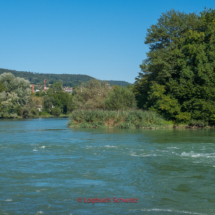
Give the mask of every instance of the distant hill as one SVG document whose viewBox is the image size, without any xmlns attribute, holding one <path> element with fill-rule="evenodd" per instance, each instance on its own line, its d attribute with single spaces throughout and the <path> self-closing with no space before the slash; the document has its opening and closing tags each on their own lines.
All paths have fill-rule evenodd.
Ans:
<svg viewBox="0 0 215 215">
<path fill-rule="evenodd" d="M 31 84 L 35 84 L 40 85 L 38 84 L 43 84 L 44 79 L 46 79 L 46 83 L 49 84 L 53 84 L 54 82 L 61 81 L 63 82 L 63 86 L 68 86 L 72 87 L 81 85 L 81 84 L 86 82 L 90 80 L 90 79 L 94 79 L 93 77 L 86 75 L 66 74 L 54 74 L 46 73 L 48 74 L 42 73 L 37 73 L 21 71 L 12 70 L 6 69 L 1 69 L 0 67 L 0 75 L 5 72 L 9 72 L 13 74 L 14 76 L 19 77 L 25 78 L 25 79 L 30 81 Z M 131 83 L 129 83 L 124 81 L 115 81 L 111 80 L 109 81 L 105 81 L 112 85 L 126 86 Z"/>
</svg>

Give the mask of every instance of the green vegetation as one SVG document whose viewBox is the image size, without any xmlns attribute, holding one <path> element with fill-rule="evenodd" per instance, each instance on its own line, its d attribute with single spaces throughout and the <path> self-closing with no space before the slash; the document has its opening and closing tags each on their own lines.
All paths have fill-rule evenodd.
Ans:
<svg viewBox="0 0 215 215">
<path fill-rule="evenodd" d="M 166 121 L 156 113 L 147 111 L 136 110 L 136 103 L 135 96 L 132 90 L 132 86 L 126 87 L 115 86 L 111 87 L 107 83 L 103 82 L 102 84 L 96 80 L 91 80 L 87 85 L 76 88 L 75 94 L 73 98 L 74 110 L 70 116 L 71 121 L 68 126 L 74 127 L 91 128 L 108 127 L 129 128 L 146 128 L 169 127 L 173 125 Z"/>
<path fill-rule="evenodd" d="M 40 92 L 35 95 L 31 93 L 31 89 L 29 87 L 29 81 L 22 78 L 16 77 L 10 73 L 3 73 L 0 77 L 0 118 L 15 118 L 19 117 L 26 118 L 44 116 L 59 116 L 63 114 L 65 115 L 70 113 L 73 109 L 72 102 L 72 95 L 62 91 L 61 83 L 57 82 L 50 86 L 50 90 L 47 92 Z"/>
<path fill-rule="evenodd" d="M 55 111 L 59 110 L 58 113 L 60 110 L 60 113 L 66 114 L 70 113 L 73 109 L 72 96 L 71 94 L 65 93 L 62 91 L 58 91 L 54 93 L 47 93 L 47 95 L 43 97 L 44 99 L 44 104 L 46 111 L 52 113 L 56 113 L 53 115 L 56 115 L 57 112 Z M 54 110 L 54 112 L 53 111 L 53 108 L 58 108 Z"/>
<path fill-rule="evenodd" d="M 137 110 L 133 111 L 112 111 L 92 110 L 77 110 L 72 112 L 70 116 L 71 120 L 69 124 L 70 127 L 93 128 L 111 127 L 126 128 L 159 128 L 172 127 L 173 125 L 169 122 L 165 120 L 155 112 Z"/>
<path fill-rule="evenodd" d="M 4 73 L 11 73 L 16 77 L 21 77 L 30 81 L 31 84 L 39 85 L 43 85 L 44 78 L 45 80 L 46 78 L 46 83 L 49 84 L 53 84 L 56 82 L 61 82 L 63 86 L 68 86 L 70 87 L 79 86 L 83 83 L 87 83 L 89 80 L 94 79 L 93 77 L 85 75 L 67 74 L 49 74 L 37 73 L 29 72 L 19 71 L 4 69 L 0 69 L 0 75 Z M 114 81 L 110 80 L 112 81 L 105 81 L 108 82 L 111 86 L 113 85 L 126 86 L 130 83 L 123 81 Z"/>
<path fill-rule="evenodd" d="M 114 86 L 110 87 L 109 83 L 104 82 L 100 83 L 99 81 L 94 79 L 95 80 L 91 80 L 84 86 L 77 87 L 74 92 L 73 102 L 73 106 L 75 110 L 81 109 L 84 110 L 88 109 L 117 110 L 127 110 L 131 108 L 135 108 L 136 107 L 136 103 L 134 93 L 132 92 L 132 88 L 128 87 L 127 88 L 118 86 Z"/>
<path fill-rule="evenodd" d="M 1 105 L 0 108 L 0 118 L 13 118 L 17 117 L 19 112 L 21 112 L 21 111 L 25 113 L 25 107 L 29 104 L 30 90 L 27 88 L 29 84 L 30 83 L 22 78 L 15 77 L 10 73 L 5 73 L 1 75 L 0 76 L 0 84 L 1 82 L 0 89 L 1 89 L 0 96 Z"/>
<path fill-rule="evenodd" d="M 1 82 L 0 85 L 0 93 L 6 90 L 5 89 L 5 88 L 3 84 Z"/>
<path fill-rule="evenodd" d="M 215 120 L 215 20 L 215 10 L 210 9 L 204 11 L 199 14 L 194 13 L 188 14 L 183 13 L 172 10 L 162 14 L 156 25 L 152 25 L 148 32 L 145 42 L 145 44 L 149 44 L 150 51 L 147 54 L 147 59 L 143 61 L 141 66 L 142 71 L 137 78 L 134 87 L 134 92 L 136 96 L 138 107 L 141 108 L 155 111 L 163 116 L 166 120 L 173 120 L 177 123 L 186 123 L 190 124 L 194 121 L 205 125 L 207 123 L 214 124 Z"/>
<path fill-rule="evenodd" d="M 131 89 L 127 88 L 124 88 L 117 86 L 112 89 L 114 90 L 109 90 L 107 96 L 107 97 L 105 100 L 105 108 L 108 110 L 128 110 L 134 108 L 136 108 L 136 103 L 135 96 Z"/>
<path fill-rule="evenodd" d="M 49 93 L 53 93 L 57 91 L 62 91 L 62 83 L 61 82 L 57 82 L 53 84 L 52 84 L 49 89 L 48 92 Z"/>
<path fill-rule="evenodd" d="M 60 116 L 61 112 L 61 109 L 56 107 L 57 108 L 53 108 L 51 111 L 51 114 L 55 116 Z"/>
<path fill-rule="evenodd" d="M 107 93 L 110 89 L 110 86 L 106 83 L 104 82 L 100 83 L 99 81 L 94 79 L 95 80 L 91 80 L 84 86 L 77 87 L 74 91 L 74 96 L 73 101 L 74 109 L 105 109 L 105 104 L 104 106 L 106 95 L 107 97 Z"/>
<path fill-rule="evenodd" d="M 48 97 L 50 96 L 46 95 L 43 97 L 44 109 L 45 111 L 50 113 L 53 106 L 54 98 L 52 97 Z"/>
</svg>

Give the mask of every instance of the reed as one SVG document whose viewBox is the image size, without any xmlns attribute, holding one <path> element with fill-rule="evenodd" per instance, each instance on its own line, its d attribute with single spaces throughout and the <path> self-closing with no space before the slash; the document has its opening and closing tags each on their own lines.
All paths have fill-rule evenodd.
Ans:
<svg viewBox="0 0 215 215">
<path fill-rule="evenodd" d="M 161 116 L 154 112 L 150 111 L 137 110 L 127 111 L 113 111 L 93 110 L 77 110 L 72 112 L 70 116 L 71 122 L 70 120 L 69 125 L 70 127 L 93 128 L 112 127 L 136 129 L 137 128 L 159 128 L 172 127 L 173 125 L 171 122 L 164 120 Z"/>
</svg>

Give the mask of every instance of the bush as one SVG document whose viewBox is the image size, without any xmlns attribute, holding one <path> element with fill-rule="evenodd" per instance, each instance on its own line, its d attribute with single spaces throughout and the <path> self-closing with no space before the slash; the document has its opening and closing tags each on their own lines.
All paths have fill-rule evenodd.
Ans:
<svg viewBox="0 0 215 215">
<path fill-rule="evenodd" d="M 43 112 L 45 111 L 41 112 L 40 111 L 40 116 L 51 116 L 51 114 L 47 112 Z"/>
<path fill-rule="evenodd" d="M 37 117 L 39 116 L 39 110 L 36 108 L 32 108 L 30 111 L 31 115 Z"/>
<path fill-rule="evenodd" d="M 55 116 L 59 116 L 61 113 L 61 112 L 60 108 L 54 108 L 51 110 L 51 114 Z"/>
<path fill-rule="evenodd" d="M 157 113 L 148 111 L 137 111 L 139 110 L 131 111 L 112 111 L 92 110 L 76 110 L 78 111 L 73 111 L 71 115 L 70 116 L 71 121 L 68 126 L 87 127 L 95 128 L 102 127 L 109 127 L 130 128 L 141 128 L 146 127 L 148 128 L 172 126 L 172 124 L 171 123 L 166 121 L 160 116 Z"/>
<path fill-rule="evenodd" d="M 22 114 L 23 118 L 28 118 L 33 116 L 31 114 L 29 108 L 25 107 L 22 109 Z"/>
<path fill-rule="evenodd" d="M 136 106 L 136 102 L 134 93 L 128 88 L 125 88 L 117 86 L 114 89 L 108 92 L 107 97 L 105 100 L 105 108 L 108 110 L 126 110 L 137 107 Z"/>
</svg>

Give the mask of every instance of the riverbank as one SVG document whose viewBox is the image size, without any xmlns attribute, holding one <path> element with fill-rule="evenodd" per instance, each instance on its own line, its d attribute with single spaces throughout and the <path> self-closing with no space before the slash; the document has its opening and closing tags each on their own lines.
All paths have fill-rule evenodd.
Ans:
<svg viewBox="0 0 215 215">
<path fill-rule="evenodd" d="M 69 115 L 63 114 L 58 115 L 60 116 L 56 116 L 48 114 L 46 115 L 42 115 L 31 117 L 25 118 L 21 116 L 17 116 L 16 118 L 0 118 L 0 120 L 11 119 L 11 120 L 20 119 L 31 119 L 46 118 L 69 118 Z"/>
</svg>

